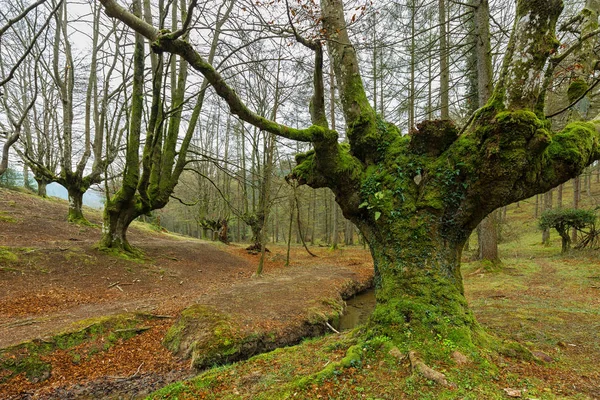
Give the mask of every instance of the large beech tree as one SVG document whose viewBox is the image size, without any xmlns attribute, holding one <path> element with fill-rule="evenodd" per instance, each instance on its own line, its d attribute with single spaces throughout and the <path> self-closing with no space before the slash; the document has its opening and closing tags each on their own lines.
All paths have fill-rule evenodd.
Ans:
<svg viewBox="0 0 600 400">
<path fill-rule="evenodd" d="M 377 306 L 371 318 L 371 326 L 374 331 L 395 337 L 404 346 L 425 349 L 440 338 L 452 340 L 459 348 L 469 349 L 484 337 L 466 303 L 460 269 L 461 250 L 469 234 L 485 216 L 497 208 L 544 192 L 581 173 L 585 167 L 600 157 L 598 145 L 600 121 L 571 123 L 561 132 L 552 132 L 549 121 L 544 118 L 545 93 L 554 67 L 559 45 L 555 35 L 556 23 L 563 9 L 562 0 L 518 0 L 516 19 L 498 82 L 490 99 L 460 132 L 449 121 L 424 121 L 412 135 L 402 135 L 396 127 L 378 116 L 368 101 L 359 70 L 357 55 L 347 33 L 342 0 L 321 0 L 322 25 L 329 56 L 332 61 L 346 123 L 347 144 L 338 142 L 338 133 L 328 128 L 324 98 L 321 38 L 310 41 L 298 36 L 298 40 L 315 51 L 314 93 L 310 106 L 312 125 L 304 129 L 296 129 L 264 118 L 251 111 L 215 69 L 177 32 L 158 30 L 112 0 L 101 0 L 108 15 L 119 19 L 149 40 L 155 51 L 178 54 L 203 75 L 239 118 L 264 130 L 289 139 L 312 143 L 314 150 L 297 155 L 293 178 L 314 188 L 327 187 L 332 190 L 345 216 L 356 224 L 368 242 L 374 260 Z M 597 11 L 591 7 L 581 17 L 597 24 Z"/>
</svg>

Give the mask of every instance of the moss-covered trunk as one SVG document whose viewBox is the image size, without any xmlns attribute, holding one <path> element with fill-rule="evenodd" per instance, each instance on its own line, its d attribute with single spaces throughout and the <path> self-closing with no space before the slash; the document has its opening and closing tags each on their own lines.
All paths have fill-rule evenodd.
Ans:
<svg viewBox="0 0 600 400">
<path fill-rule="evenodd" d="M 37 185 L 37 192 L 38 196 L 43 197 L 47 197 L 47 186 L 49 182 L 42 178 L 35 177 L 35 178 Z"/>
<path fill-rule="evenodd" d="M 465 243 L 466 235 L 445 235 L 441 225 L 433 222 L 440 219 L 435 215 L 421 211 L 408 218 L 389 220 L 382 216 L 375 224 L 363 224 L 360 228 L 368 242 L 374 260 L 377 306 L 371 317 L 371 327 L 377 335 L 385 335 L 396 339 L 410 348 L 418 348 L 424 351 L 440 342 L 452 343 L 455 348 L 471 349 L 481 330 L 468 306 L 465 298 L 460 268 L 461 253 Z M 388 229 L 380 229 L 384 225 Z"/>
<path fill-rule="evenodd" d="M 100 243 L 100 247 L 106 249 L 113 249 L 133 253 L 134 249 L 128 242 L 126 234 L 129 226 L 140 214 L 134 203 L 120 203 L 110 201 L 105 205 L 102 232 L 102 237 Z"/>
<path fill-rule="evenodd" d="M 82 186 L 71 185 L 67 187 L 68 193 L 69 206 L 68 215 L 68 221 L 74 223 L 86 223 L 87 221 L 84 216 L 82 211 L 83 203 L 83 196 L 87 188 L 84 189 Z"/>
</svg>

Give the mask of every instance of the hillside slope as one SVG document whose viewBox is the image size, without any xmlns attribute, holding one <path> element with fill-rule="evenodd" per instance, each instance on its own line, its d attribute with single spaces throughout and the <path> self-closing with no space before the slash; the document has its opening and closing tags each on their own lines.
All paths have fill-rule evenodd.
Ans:
<svg viewBox="0 0 600 400">
<path fill-rule="evenodd" d="M 254 346 L 253 353 L 275 346 L 296 343 L 302 336 L 322 332 L 327 328 L 315 315 L 327 314 L 338 309 L 343 302 L 341 296 L 348 296 L 370 285 L 373 264 L 363 249 L 332 253 L 325 249 L 315 250 L 321 257 L 313 259 L 299 249 L 292 249 L 292 267 L 283 269 L 284 249 L 275 246 L 265 265 L 265 276 L 253 279 L 258 257 L 248 255 L 241 246 L 228 246 L 155 231 L 146 224 L 135 223 L 131 228 L 130 242 L 144 253 L 144 259 L 136 260 L 98 251 L 95 246 L 100 236 L 100 213 L 87 209 L 87 216 L 94 226 L 73 225 L 66 222 L 67 203 L 56 199 L 44 199 L 16 191 L 0 189 L 0 398 L 66 398 L 136 395 L 191 373 L 185 354 L 173 355 L 162 346 L 163 338 L 182 310 L 193 304 L 210 307 L 227 321 L 234 321 L 240 341 L 250 337 L 270 338 L 271 342 Z M 236 357 L 248 356 L 247 352 Z"/>
</svg>

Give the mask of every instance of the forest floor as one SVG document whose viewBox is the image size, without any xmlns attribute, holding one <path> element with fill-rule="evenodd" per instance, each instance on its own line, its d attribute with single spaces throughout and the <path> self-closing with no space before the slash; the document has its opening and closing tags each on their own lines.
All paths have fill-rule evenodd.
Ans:
<svg viewBox="0 0 600 400">
<path fill-rule="evenodd" d="M 494 352 L 485 355 L 491 366 L 486 370 L 476 363 L 448 364 L 434 360 L 427 360 L 428 365 L 446 376 L 456 387 L 443 387 L 413 371 L 409 357 L 397 353 L 385 337 L 376 337 L 361 343 L 361 361 L 348 364 L 343 363 L 361 336 L 360 329 L 308 340 L 299 345 L 256 356 L 248 360 L 211 369 L 191 379 L 170 385 L 152 394 L 151 399 L 357 399 L 486 399 L 600 399 L 600 250 L 575 251 L 562 255 L 559 236 L 552 231 L 550 246 L 543 246 L 535 215 L 535 199 L 507 207 L 507 217 L 502 227 L 503 239 L 500 246 L 501 268 L 491 271 L 485 263 L 471 261 L 474 251 L 466 251 L 463 255 L 463 274 L 467 299 L 479 322 L 487 331 L 502 340 L 515 341 L 529 349 L 535 358 L 512 357 Z M 583 208 L 599 206 L 600 185 L 595 185 L 591 195 L 583 194 Z M 452 342 L 445 340 L 437 344 L 451 353 Z M 572 195 L 569 187 L 565 187 L 564 198 L 567 207 Z M 471 240 L 472 247 L 476 247 L 476 239 Z"/>
<path fill-rule="evenodd" d="M 538 360 L 527 360 L 495 354 L 488 355 L 496 370 L 486 375 L 469 363 L 459 366 L 429 363 L 459 386 L 446 389 L 413 372 L 408 358 L 387 350 L 385 338 L 377 338 L 362 350 L 362 361 L 347 368 L 336 367 L 356 340 L 353 331 L 330 334 L 242 361 L 209 369 L 199 375 L 190 369 L 190 362 L 176 357 L 164 348 L 161 340 L 183 308 L 195 303 L 209 304 L 231 315 L 243 327 L 257 327 L 264 332 L 295 330 L 308 315 L 307 310 L 318 308 L 351 287 L 358 290 L 369 284 L 373 267 L 368 252 L 360 248 L 331 251 L 325 248 L 312 248 L 320 257 L 312 258 L 300 248 L 292 247 L 292 266 L 284 269 L 285 247 L 272 246 L 263 278 L 252 278 L 258 258 L 245 252 L 242 246 L 225 246 L 152 231 L 142 223 L 133 227 L 130 240 L 147 255 L 143 261 L 127 260 L 94 250 L 100 228 L 65 224 L 66 203 L 56 200 L 40 200 L 32 196 L 0 189 L 0 349 L 36 338 L 47 338 L 33 343 L 53 347 L 40 358 L 52 368 L 46 375 L 13 374 L 0 370 L 0 398 L 135 398 L 178 380 L 150 396 L 156 399 L 508 399 L 600 399 L 600 252 L 582 251 L 561 255 L 558 235 L 553 231 L 551 246 L 542 246 L 533 215 L 533 200 L 509 206 L 500 249 L 503 267 L 491 273 L 483 263 L 470 261 L 470 252 L 464 254 L 463 274 L 467 298 L 479 322 L 498 338 L 520 342 L 535 354 Z M 50 336 L 62 329 L 84 329 L 87 334 L 96 316 L 125 313 L 135 315 L 124 327 L 68 345 Z M 88 211 L 91 221 L 98 224 L 99 213 Z M 136 334 L 122 336 L 133 329 Z M 13 358 L 20 355 L 4 351 Z M 592 196 L 586 204 L 595 204 Z"/>
<path fill-rule="evenodd" d="M 307 310 L 323 299 L 350 295 L 371 285 L 372 262 L 363 248 L 332 252 L 325 248 L 312 249 L 319 256 L 314 258 L 298 247 L 292 247 L 290 267 L 284 267 L 286 248 L 275 245 L 267 255 L 263 277 L 254 277 L 259 256 L 248 254 L 241 245 L 226 245 L 192 239 L 153 230 L 146 224 L 134 223 L 129 234 L 130 242 L 144 253 L 144 259 L 132 260 L 98 251 L 95 247 L 100 235 L 100 213 L 95 210 L 85 210 L 92 226 L 73 225 L 66 222 L 67 203 L 57 199 L 42 199 L 20 192 L 0 189 L 0 368 L 0 391 L 0 398 L 96 398 L 144 393 L 191 374 L 189 362 L 173 355 L 161 345 L 162 337 L 184 308 L 193 304 L 207 304 L 231 316 L 244 325 L 269 331 L 292 329 L 307 318 Z M 90 326 L 105 321 L 100 317 L 128 315 L 142 325 L 137 336 L 116 339 L 107 331 L 86 341 L 45 351 L 40 359 L 51 367 L 45 376 L 29 376 L 27 371 L 15 374 L 9 359 L 22 357 L 24 343 L 55 343 L 54 335 L 64 332 L 90 331 Z"/>
</svg>

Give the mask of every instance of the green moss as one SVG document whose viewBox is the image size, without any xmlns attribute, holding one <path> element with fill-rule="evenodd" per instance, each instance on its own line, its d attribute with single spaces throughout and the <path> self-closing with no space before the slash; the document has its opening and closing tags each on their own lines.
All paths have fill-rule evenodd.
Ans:
<svg viewBox="0 0 600 400">
<path fill-rule="evenodd" d="M 519 343 L 510 341 L 508 342 L 497 342 L 496 349 L 497 352 L 508 357 L 520 359 L 526 361 L 533 361 L 534 357 L 529 349 Z"/>
<path fill-rule="evenodd" d="M 571 82 L 567 91 L 568 99 L 571 103 L 577 100 L 588 90 L 589 86 L 585 80 L 581 78 L 577 78 Z"/>
<path fill-rule="evenodd" d="M 7 247 L 0 247 L 0 262 L 14 262 L 18 261 L 18 256 Z"/>
<path fill-rule="evenodd" d="M 566 126 L 563 131 L 556 134 L 552 137 L 552 142 L 548 148 L 547 152 L 549 157 L 562 160 L 573 165 L 575 170 L 582 172 L 587 165 L 589 159 L 598 152 L 598 143 L 595 126 L 591 123 L 583 122 L 573 122 Z"/>
<path fill-rule="evenodd" d="M 0 212 L 0 222 L 11 223 L 16 223 L 17 221 L 18 220 L 4 212 Z"/>
<path fill-rule="evenodd" d="M 140 249 L 129 246 L 127 249 L 122 249 L 115 247 L 107 247 L 102 244 L 101 242 L 94 246 L 95 249 L 104 253 L 111 256 L 138 263 L 144 263 L 148 261 L 144 254 Z"/>
<path fill-rule="evenodd" d="M 252 338 L 242 338 L 239 329 L 227 315 L 220 313 L 211 307 L 202 305 L 194 305 L 184 310 L 177 321 L 169 330 L 162 343 L 171 351 L 178 354 L 191 353 L 192 363 L 198 369 L 217 363 L 227 362 L 237 358 L 246 340 L 252 340 Z"/>
<path fill-rule="evenodd" d="M 68 222 L 70 223 L 83 226 L 90 227 L 97 227 L 97 225 L 87 220 L 81 213 L 73 212 L 69 209 Z"/>
</svg>

